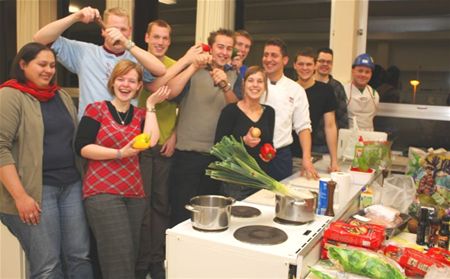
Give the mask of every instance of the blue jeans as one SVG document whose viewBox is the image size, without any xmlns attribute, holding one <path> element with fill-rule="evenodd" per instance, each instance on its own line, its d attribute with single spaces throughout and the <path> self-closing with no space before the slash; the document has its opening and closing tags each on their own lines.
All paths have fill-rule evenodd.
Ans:
<svg viewBox="0 0 450 279">
<path fill-rule="evenodd" d="M 29 262 L 29 268 L 30 278 L 81 278 L 93 278 L 91 263 L 88 256 L 89 250 L 89 236 L 88 227 L 82 203 L 81 182 L 79 181 L 75 183 L 67 186 L 43 186 L 40 223 L 37 225 L 30 225 L 23 223 L 18 215 L 0 213 L 0 218 L 2 222 L 19 240 Z"/>
<path fill-rule="evenodd" d="M 325 143 L 325 145 L 312 145 L 312 152 L 322 154 L 328 154 L 329 152 L 328 147 Z"/>
<path fill-rule="evenodd" d="M 293 170 L 292 155 L 291 151 L 290 146 L 289 146 L 277 149 L 277 153 L 274 159 L 269 163 L 268 168 L 268 174 L 275 179 L 275 180 L 280 181 L 292 175 Z"/>
</svg>

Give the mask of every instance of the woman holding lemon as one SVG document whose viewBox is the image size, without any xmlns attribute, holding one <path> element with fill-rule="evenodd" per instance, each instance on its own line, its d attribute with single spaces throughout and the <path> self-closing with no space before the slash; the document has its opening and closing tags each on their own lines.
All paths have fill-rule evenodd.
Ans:
<svg viewBox="0 0 450 279">
<path fill-rule="evenodd" d="M 141 66 L 128 60 L 122 60 L 114 67 L 107 85 L 114 98 L 110 101 L 96 102 L 88 105 L 80 122 L 75 144 L 76 150 L 80 155 L 88 160 L 87 169 L 83 181 L 83 190 L 84 204 L 89 224 L 97 241 L 97 248 L 101 270 L 104 278 L 134 278 L 134 272 L 135 260 L 138 249 L 139 234 L 145 206 L 145 196 L 139 166 L 138 153 L 156 144 L 159 138 L 159 131 L 155 111 L 155 105 L 168 97 L 169 89 L 163 86 L 147 99 L 146 110 L 132 106 L 131 100 L 137 97 L 143 85 L 142 80 L 143 73 Z M 146 134 L 136 139 L 142 133 Z"/>
</svg>

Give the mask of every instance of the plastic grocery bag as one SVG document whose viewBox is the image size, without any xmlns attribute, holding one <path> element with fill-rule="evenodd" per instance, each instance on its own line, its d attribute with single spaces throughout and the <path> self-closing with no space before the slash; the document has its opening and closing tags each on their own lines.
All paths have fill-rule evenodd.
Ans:
<svg viewBox="0 0 450 279">
<path fill-rule="evenodd" d="M 374 199 L 374 204 L 380 204 L 397 209 L 402 213 L 408 213 L 408 208 L 415 198 L 415 185 L 414 180 L 411 176 L 403 175 L 395 175 L 388 177 L 384 180 L 383 187 L 379 184 L 380 180 L 373 183 Z"/>
<path fill-rule="evenodd" d="M 353 248 L 343 248 L 334 246 L 328 247 L 328 255 L 333 264 L 344 271 L 361 275 L 376 279 L 405 279 L 406 277 L 403 270 L 395 261 L 377 253 L 363 249 Z"/>
<path fill-rule="evenodd" d="M 357 145 L 359 139 L 361 136 L 363 141 L 387 141 L 387 133 L 383 132 L 359 130 L 355 117 L 353 120 L 354 123 L 352 129 L 339 129 L 338 138 L 338 144 L 337 151 L 339 159 L 348 160 L 353 160 L 355 152 L 355 145 Z"/>
<path fill-rule="evenodd" d="M 351 160 L 354 158 L 355 148 L 356 145 L 358 141 L 359 136 L 358 135 L 358 126 L 356 121 L 356 117 L 354 117 L 353 120 L 353 126 L 351 135 L 348 140 L 343 147 L 343 151 L 342 155 L 343 159 L 347 159 Z"/>
</svg>

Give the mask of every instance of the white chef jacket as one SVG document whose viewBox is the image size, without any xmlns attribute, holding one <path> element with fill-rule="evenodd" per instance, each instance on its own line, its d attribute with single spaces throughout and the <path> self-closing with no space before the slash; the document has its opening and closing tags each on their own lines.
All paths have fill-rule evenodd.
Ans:
<svg viewBox="0 0 450 279">
<path fill-rule="evenodd" d="M 275 112 L 275 126 L 273 143 L 275 148 L 280 148 L 289 145 L 293 142 L 292 134 L 292 130 L 295 130 L 297 134 L 304 129 L 312 130 L 309 112 L 309 105 L 305 90 L 296 82 L 283 75 L 275 84 L 271 84 L 270 80 L 268 80 L 268 88 L 267 99 L 262 95 L 262 102 L 274 108 Z"/>
</svg>

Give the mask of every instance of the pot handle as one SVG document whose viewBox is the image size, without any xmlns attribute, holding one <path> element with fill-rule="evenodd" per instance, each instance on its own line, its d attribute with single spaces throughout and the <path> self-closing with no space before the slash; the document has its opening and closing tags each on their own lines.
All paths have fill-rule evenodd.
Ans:
<svg viewBox="0 0 450 279">
<path fill-rule="evenodd" d="M 301 200 L 303 201 L 292 201 L 291 205 L 292 204 L 293 205 L 302 206 L 306 204 L 305 200 Z"/>
<path fill-rule="evenodd" d="M 228 201 L 229 199 L 232 205 L 233 204 L 236 202 L 236 199 L 232 197 L 227 197 Z"/>
<path fill-rule="evenodd" d="M 186 209 L 192 212 L 198 213 L 199 211 L 200 210 L 196 210 L 192 205 L 188 204 L 189 205 L 185 205 L 185 209 Z"/>
</svg>

